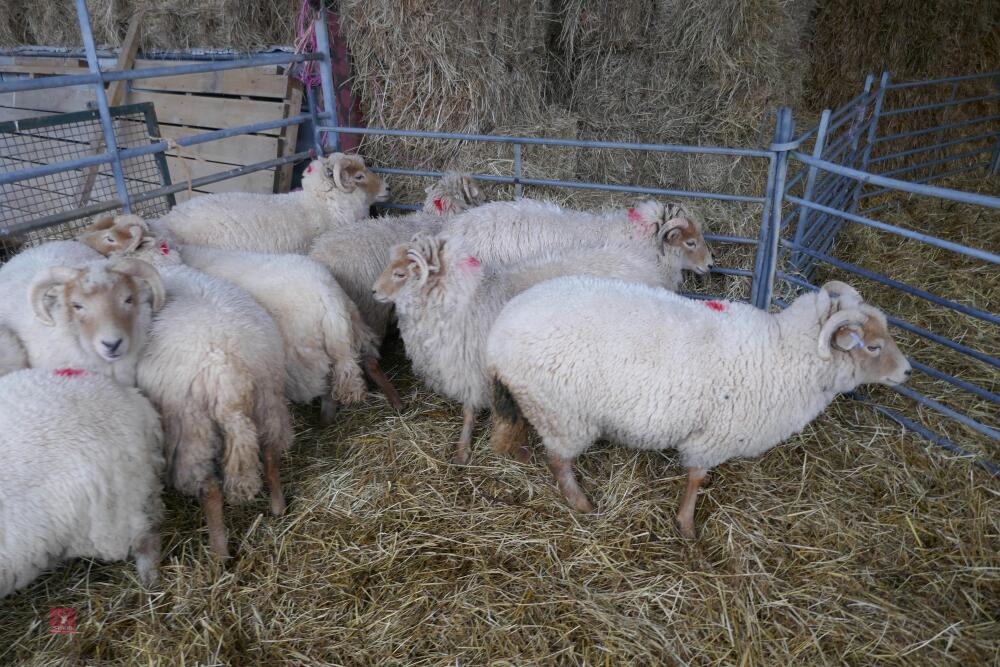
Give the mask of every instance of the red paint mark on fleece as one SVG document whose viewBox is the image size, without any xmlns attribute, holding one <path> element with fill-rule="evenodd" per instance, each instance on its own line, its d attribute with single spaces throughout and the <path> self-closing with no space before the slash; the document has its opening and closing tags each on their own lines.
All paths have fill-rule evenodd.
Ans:
<svg viewBox="0 0 1000 667">
<path fill-rule="evenodd" d="M 162 255 L 167 255 L 170 253 L 170 249 L 166 241 L 161 240 L 159 245 L 159 249 Z"/>
<path fill-rule="evenodd" d="M 638 211 L 633 207 L 628 208 L 628 219 L 637 222 L 641 222 L 642 218 Z"/>
<path fill-rule="evenodd" d="M 82 369 L 66 368 L 55 369 L 54 373 L 56 376 L 65 377 L 73 377 L 80 376 L 86 374 L 86 371 Z"/>
<path fill-rule="evenodd" d="M 307 167 L 307 168 L 305 171 L 306 174 L 308 174 L 312 173 L 313 169 L 313 166 L 311 165 Z"/>
<path fill-rule="evenodd" d="M 469 268 L 477 268 L 481 266 L 481 262 L 475 257 L 471 256 L 464 259 L 460 264 L 462 267 Z"/>
<path fill-rule="evenodd" d="M 444 212 L 446 207 L 445 204 L 441 198 L 436 198 L 432 201 L 435 207 L 439 212 Z"/>
<path fill-rule="evenodd" d="M 712 310 L 718 312 L 724 312 L 726 309 L 726 305 L 718 301 L 710 300 L 712 301 L 704 301 L 705 305 Z"/>
</svg>

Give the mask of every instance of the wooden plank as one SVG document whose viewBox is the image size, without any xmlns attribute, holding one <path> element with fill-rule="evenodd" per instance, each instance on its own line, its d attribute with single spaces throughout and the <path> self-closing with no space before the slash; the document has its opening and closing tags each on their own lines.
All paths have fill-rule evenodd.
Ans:
<svg viewBox="0 0 1000 667">
<path fill-rule="evenodd" d="M 300 113 L 302 104 L 303 90 L 300 82 L 290 77 L 287 80 L 287 90 L 282 118 L 287 118 Z M 279 158 L 295 152 L 299 128 L 298 124 L 284 127 L 279 137 Z M 291 186 L 294 164 L 290 163 L 279 168 L 276 173 L 273 191 L 279 193 L 288 192 Z"/>
<path fill-rule="evenodd" d="M 242 135 L 182 148 L 184 155 L 192 157 L 200 157 L 207 160 L 242 165 L 278 158 L 278 138 L 260 135 Z M 166 139 L 177 139 L 203 133 L 205 130 L 173 125 L 159 125 L 160 136 Z"/>
<path fill-rule="evenodd" d="M 211 192 L 241 192 L 272 193 L 274 169 L 254 172 L 239 177 L 199 187 L 199 189 Z M 192 179 L 230 170 L 235 166 L 226 164 L 200 161 L 175 157 L 168 157 L 167 162 L 172 184 L 186 184 L 189 171 Z"/>
<path fill-rule="evenodd" d="M 0 106 L 21 109 L 56 112 L 70 112 L 87 110 L 87 103 L 95 101 L 94 88 L 88 85 L 53 89 L 0 93 Z"/>
<path fill-rule="evenodd" d="M 218 98 L 193 95 L 131 91 L 128 97 L 128 103 L 151 102 L 155 105 L 158 122 L 162 123 L 218 129 L 232 127 L 281 118 L 283 103 L 277 102 Z M 279 129 L 270 129 L 263 134 L 278 135 Z"/>
</svg>

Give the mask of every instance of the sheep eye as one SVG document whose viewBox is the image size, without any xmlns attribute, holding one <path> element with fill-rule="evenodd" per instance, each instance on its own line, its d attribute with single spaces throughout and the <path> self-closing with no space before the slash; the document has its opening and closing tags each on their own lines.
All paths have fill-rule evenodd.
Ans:
<svg viewBox="0 0 1000 667">
<path fill-rule="evenodd" d="M 867 350 L 873 353 L 877 353 L 881 350 L 881 346 L 879 345 L 869 345 L 868 347 L 867 345 Z"/>
<path fill-rule="evenodd" d="M 690 240 L 685 242 L 685 245 L 689 248 L 694 249 L 697 245 L 695 241 L 694 240 Z"/>
<path fill-rule="evenodd" d="M 115 243 L 115 238 L 109 235 L 110 236 L 106 236 L 105 239 L 106 242 L 111 244 Z"/>
<path fill-rule="evenodd" d="M 393 273 L 393 277 L 398 280 L 404 279 L 406 277 L 406 273 L 401 271 L 396 271 Z"/>
<path fill-rule="evenodd" d="M 132 304 L 133 302 L 133 296 L 131 295 L 125 299 L 125 303 L 128 304 Z"/>
<path fill-rule="evenodd" d="M 365 177 L 364 174 L 360 173 L 355 176 L 355 180 L 360 181 L 364 180 Z"/>
<path fill-rule="evenodd" d="M 77 302 L 72 302 L 72 306 L 75 310 L 79 311 L 83 310 L 83 305 Z"/>
</svg>

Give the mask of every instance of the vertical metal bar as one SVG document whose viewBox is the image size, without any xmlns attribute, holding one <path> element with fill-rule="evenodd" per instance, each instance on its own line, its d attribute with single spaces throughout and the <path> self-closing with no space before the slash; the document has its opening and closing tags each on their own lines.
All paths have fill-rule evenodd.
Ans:
<svg viewBox="0 0 1000 667">
<path fill-rule="evenodd" d="M 95 44 L 91 28 L 89 14 L 85 0 L 75 0 L 76 9 L 90 72 L 101 78 L 94 86 L 98 110 L 103 128 L 105 144 L 112 160 L 112 169 L 118 195 L 125 213 L 131 213 L 130 200 L 125 181 L 123 168 L 119 153 L 112 120 L 104 85 L 103 76 L 97 56 Z"/>
<path fill-rule="evenodd" d="M 879 120 L 890 75 L 889 71 L 884 71 L 881 77 L 878 91 L 875 98 L 874 107 L 868 133 L 862 154 L 859 169 L 863 171 L 868 170 L 871 153 L 877 133 Z M 856 185 L 849 211 L 856 212 L 863 185 L 860 181 Z"/>
<path fill-rule="evenodd" d="M 831 111 L 828 109 L 823 111 L 818 128 L 813 153 L 813 157 L 818 159 L 822 158 Z M 808 207 L 800 206 L 799 219 L 795 230 L 794 241 L 797 247 L 801 244 L 803 236 L 808 228 L 809 217 L 811 212 Z M 792 255 L 791 262 L 791 269 L 796 272 L 805 273 L 813 262 L 813 259 L 795 250 Z M 816 166 L 809 166 L 803 198 L 807 201 L 812 201 L 818 172 Z"/>
<path fill-rule="evenodd" d="M 998 129 L 996 141 L 991 162 L 988 168 L 988 174 L 995 177 L 1000 171 L 1000 131 Z M 1000 77 L 995 77 L 993 81 L 995 87 L 1000 93 Z"/>
<path fill-rule="evenodd" d="M 323 57 L 319 60 L 324 108 L 324 115 L 331 125 L 339 125 L 334 92 L 330 49 L 327 26 L 327 10 L 323 6 L 314 22 L 317 50 Z M 340 138 L 338 133 L 328 133 L 327 138 L 331 141 L 330 150 L 336 152 L 339 148 Z"/>
<path fill-rule="evenodd" d="M 322 131 L 319 129 L 321 124 L 316 108 L 317 102 L 314 88 L 306 86 L 306 90 L 307 102 L 311 118 L 313 134 L 313 141 L 317 156 L 322 158 L 323 152 Z"/>
<path fill-rule="evenodd" d="M 773 292 L 780 233 L 789 146 L 794 134 L 794 124 L 790 108 L 783 107 L 778 110 L 771 162 L 763 217 L 758 243 L 751 297 L 751 302 L 757 307 L 765 310 L 769 309 Z"/>
<path fill-rule="evenodd" d="M 523 186 L 520 182 L 522 175 L 522 147 L 520 143 L 513 143 L 514 163 L 515 195 L 515 199 L 520 199 L 523 195 Z"/>
<path fill-rule="evenodd" d="M 155 113 L 155 109 L 152 103 L 146 103 L 146 107 L 143 112 L 148 135 L 152 141 L 157 141 L 160 139 L 152 139 L 159 136 L 158 120 Z M 166 160 L 165 153 L 161 151 L 153 154 L 153 158 L 156 163 L 161 176 L 161 182 L 163 186 L 168 186 L 172 184 L 169 173 L 168 165 Z M 165 196 L 169 208 L 176 206 L 176 199 L 174 193 L 170 193 Z"/>
</svg>

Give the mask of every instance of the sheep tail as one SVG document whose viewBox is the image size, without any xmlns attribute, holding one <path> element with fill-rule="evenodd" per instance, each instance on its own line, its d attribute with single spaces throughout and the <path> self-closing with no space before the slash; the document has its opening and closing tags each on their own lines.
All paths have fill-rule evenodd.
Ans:
<svg viewBox="0 0 1000 667">
<path fill-rule="evenodd" d="M 329 302 L 326 306 L 322 325 L 326 353 L 333 363 L 330 369 L 329 382 L 331 395 L 335 401 L 345 404 L 359 403 L 365 399 L 367 388 L 361 364 L 361 358 L 366 348 L 374 346 L 374 335 L 362 320 L 356 306 L 347 301 L 347 311 L 339 304 Z"/>
<path fill-rule="evenodd" d="M 256 496 L 261 491 L 261 468 L 257 427 L 253 420 L 255 383 L 253 375 L 244 363 L 233 355 L 226 355 L 226 372 L 214 383 L 215 397 L 212 408 L 212 416 L 222 432 L 223 447 L 222 458 L 223 490 L 229 502 L 245 502 Z"/>
</svg>

